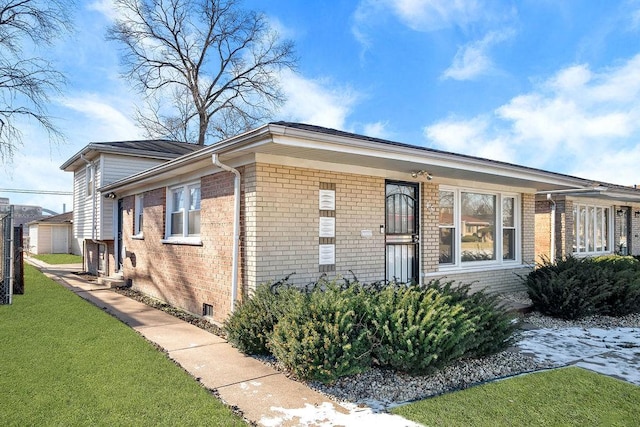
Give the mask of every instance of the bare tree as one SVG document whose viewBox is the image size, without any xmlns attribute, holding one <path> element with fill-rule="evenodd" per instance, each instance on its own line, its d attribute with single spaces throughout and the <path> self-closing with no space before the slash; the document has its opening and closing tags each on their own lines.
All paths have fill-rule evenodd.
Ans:
<svg viewBox="0 0 640 427">
<path fill-rule="evenodd" d="M 207 137 L 224 138 L 248 129 L 271 115 L 285 100 L 278 81 L 278 72 L 284 68 L 294 69 L 295 63 L 292 41 L 281 41 L 263 14 L 241 9 L 239 0 L 114 0 L 120 16 L 108 32 L 107 38 L 121 43 L 125 76 L 136 84 L 137 88 L 146 94 L 146 105 L 138 110 L 138 121 L 150 137 L 163 136 L 204 145 Z"/>
<path fill-rule="evenodd" d="M 64 0 L 0 0 L 0 160 L 12 160 L 15 149 L 22 145 L 21 120 L 33 120 L 47 131 L 50 142 L 59 142 L 62 138 L 62 134 L 54 124 L 46 111 L 50 93 L 59 93 L 61 87 L 65 82 L 64 76 L 53 68 L 52 64 L 37 55 L 38 48 L 48 47 L 63 34 L 71 30 L 69 11 L 72 2 Z"/>
</svg>

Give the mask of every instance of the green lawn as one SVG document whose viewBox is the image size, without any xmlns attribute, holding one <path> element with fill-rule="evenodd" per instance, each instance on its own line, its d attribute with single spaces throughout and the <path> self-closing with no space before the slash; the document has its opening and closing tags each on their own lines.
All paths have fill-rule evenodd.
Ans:
<svg viewBox="0 0 640 427">
<path fill-rule="evenodd" d="M 82 256 L 69 254 L 40 254 L 38 255 L 32 255 L 32 257 L 42 261 L 48 264 L 67 264 L 82 263 Z"/>
<path fill-rule="evenodd" d="M 30 265 L 25 265 L 26 295 L 15 295 L 13 305 L 0 307 L 0 426 L 96 425 L 156 426 L 211 425 L 224 426 L 245 425 L 243 421 L 165 355 L 124 324 L 46 277 Z"/>
<path fill-rule="evenodd" d="M 429 426 L 614 426 L 637 426 L 640 418 L 640 387 L 612 378 L 576 367 L 570 367 L 561 369 L 520 376 L 421 401 L 394 409 L 393 413 Z"/>
</svg>

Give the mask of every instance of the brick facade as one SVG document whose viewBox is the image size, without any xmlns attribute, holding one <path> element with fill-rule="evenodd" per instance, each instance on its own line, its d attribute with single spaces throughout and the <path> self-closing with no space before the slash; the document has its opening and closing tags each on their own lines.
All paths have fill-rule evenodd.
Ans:
<svg viewBox="0 0 640 427">
<path fill-rule="evenodd" d="M 126 252 L 124 263 L 124 274 L 126 279 L 131 281 L 133 287 L 149 295 L 171 303 L 197 315 L 202 314 L 204 303 L 213 306 L 213 318 L 218 321 L 224 320 L 230 312 L 231 290 L 231 274 L 233 238 L 234 180 L 232 173 L 225 172 L 201 178 L 201 235 L 202 245 L 190 245 L 163 243 L 165 228 L 166 206 L 166 188 L 164 187 L 144 193 L 144 223 L 142 239 L 132 238 L 131 233 L 125 232 L 124 241 Z M 124 199 L 123 230 L 133 230 L 134 195 Z"/>
<path fill-rule="evenodd" d="M 319 191 L 321 186 L 335 188 L 335 269 L 329 276 L 355 277 L 364 282 L 383 280 L 385 276 L 385 235 L 379 231 L 385 223 L 385 178 L 264 163 L 252 163 L 241 168 L 241 208 L 239 298 L 246 296 L 257 284 L 278 280 L 290 274 L 292 283 L 305 285 L 321 277 L 319 265 Z M 234 176 L 226 171 L 201 177 L 201 245 L 176 244 L 165 242 L 166 186 L 143 193 L 144 217 L 143 238 L 133 237 L 135 195 L 123 198 L 124 260 L 124 276 L 135 289 L 199 315 L 203 313 L 203 303 L 213 306 L 213 319 L 220 323 L 229 315 L 231 303 L 231 275 L 233 239 Z M 422 280 L 445 276 L 450 280 L 474 283 L 474 287 L 503 291 L 519 288 L 521 282 L 517 274 L 526 274 L 534 255 L 535 245 L 531 238 L 535 227 L 533 194 L 521 194 L 521 252 L 524 264 L 511 267 L 501 266 L 439 274 L 439 184 L 424 181 L 420 186 L 420 206 L 421 228 L 420 256 Z"/>
<path fill-rule="evenodd" d="M 580 203 L 601 205 L 610 208 L 610 217 L 612 224 L 609 231 L 613 234 L 613 245 L 608 252 L 615 253 L 619 252 L 621 224 L 622 218 L 616 214 L 617 210 L 625 209 L 628 213 L 629 219 L 628 246 L 630 255 L 640 255 L 640 206 L 618 205 L 613 205 L 597 200 L 588 200 L 584 202 L 562 196 L 554 196 L 556 207 L 555 241 L 556 257 L 563 257 L 574 253 L 574 221 L 573 212 L 575 203 Z M 536 261 L 540 262 L 542 257 L 550 258 L 551 242 L 551 201 L 538 199 L 535 203 L 535 249 Z M 634 215 L 637 210 L 638 216 Z"/>
</svg>

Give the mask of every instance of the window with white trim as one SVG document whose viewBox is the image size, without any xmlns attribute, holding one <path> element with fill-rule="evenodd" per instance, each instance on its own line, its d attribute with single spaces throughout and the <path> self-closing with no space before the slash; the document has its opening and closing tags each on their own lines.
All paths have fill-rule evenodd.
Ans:
<svg viewBox="0 0 640 427">
<path fill-rule="evenodd" d="M 611 252 L 611 244 L 610 239 L 612 235 L 611 230 L 611 224 L 612 222 L 610 217 L 612 210 L 609 206 L 601 206 L 595 205 L 574 203 L 573 208 L 573 253 L 586 255 L 606 253 Z"/>
<path fill-rule="evenodd" d="M 143 218 L 144 198 L 142 194 L 135 195 L 134 218 L 134 234 L 137 236 L 143 236 Z"/>
<path fill-rule="evenodd" d="M 87 165 L 85 170 L 86 186 L 86 196 L 89 197 L 93 195 L 94 189 L 94 170 L 93 165 Z"/>
<path fill-rule="evenodd" d="M 193 183 L 170 188 L 168 193 L 167 202 L 168 221 L 167 222 L 167 237 L 192 237 L 200 235 L 200 204 L 201 200 L 199 183 Z"/>
<path fill-rule="evenodd" d="M 439 262 L 442 268 L 451 267 L 468 267 L 483 264 L 499 264 L 518 261 L 520 257 L 519 235 L 520 231 L 520 195 L 443 187 L 439 193 Z"/>
</svg>

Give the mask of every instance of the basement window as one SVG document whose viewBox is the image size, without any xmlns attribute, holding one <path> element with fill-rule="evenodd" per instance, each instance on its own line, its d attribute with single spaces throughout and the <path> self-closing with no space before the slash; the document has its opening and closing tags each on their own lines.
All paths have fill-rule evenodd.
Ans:
<svg viewBox="0 0 640 427">
<path fill-rule="evenodd" d="M 209 304 L 205 303 L 203 305 L 203 316 L 208 317 L 212 317 L 213 315 L 213 306 Z"/>
</svg>

